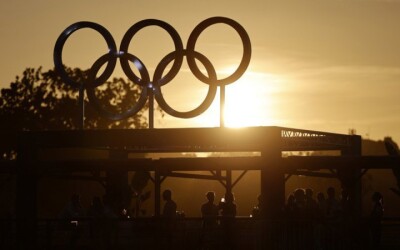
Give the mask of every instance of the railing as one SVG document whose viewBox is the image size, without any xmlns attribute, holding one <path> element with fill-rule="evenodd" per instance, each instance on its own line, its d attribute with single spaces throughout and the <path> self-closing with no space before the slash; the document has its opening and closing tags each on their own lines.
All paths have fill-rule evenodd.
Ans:
<svg viewBox="0 0 400 250">
<path fill-rule="evenodd" d="M 296 220 L 264 221 L 246 217 L 242 218 L 238 217 L 230 227 L 218 226 L 205 229 L 202 225 L 202 218 L 187 218 L 177 219 L 172 225 L 163 220 L 152 218 L 128 219 L 109 219 L 95 220 L 83 219 L 78 221 L 46 220 L 39 220 L 37 224 L 36 241 L 36 249 L 244 249 L 248 250 L 269 249 L 308 249 L 312 250 L 327 249 L 337 250 L 348 249 L 371 249 L 370 244 L 371 236 L 367 221 L 362 219 L 356 223 L 352 221 L 312 221 Z M 382 249 L 400 249 L 400 219 L 394 218 L 382 221 Z M 17 249 L 16 220 L 1 220 L 0 229 L 0 249 Z"/>
</svg>

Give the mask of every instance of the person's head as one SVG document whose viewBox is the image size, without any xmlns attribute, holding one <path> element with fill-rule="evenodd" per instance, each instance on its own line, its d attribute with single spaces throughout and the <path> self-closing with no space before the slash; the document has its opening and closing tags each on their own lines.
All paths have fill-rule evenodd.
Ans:
<svg viewBox="0 0 400 250">
<path fill-rule="evenodd" d="M 303 188 L 299 188 L 295 190 L 294 195 L 294 196 L 296 203 L 303 202 L 305 199 L 305 192 Z"/>
<path fill-rule="evenodd" d="M 212 203 L 213 201 L 214 203 L 215 197 L 215 193 L 212 191 L 210 191 L 206 193 L 207 200 Z"/>
<path fill-rule="evenodd" d="M 170 200 L 171 200 L 172 196 L 172 194 L 171 190 L 168 189 L 164 191 L 163 194 L 163 199 L 167 201 Z"/>
<path fill-rule="evenodd" d="M 313 189 L 309 188 L 306 188 L 305 192 L 307 197 L 308 198 L 312 198 L 313 194 Z"/>
<path fill-rule="evenodd" d="M 287 199 L 287 204 L 289 205 L 293 205 L 295 202 L 295 198 L 294 194 L 290 194 Z"/>
</svg>

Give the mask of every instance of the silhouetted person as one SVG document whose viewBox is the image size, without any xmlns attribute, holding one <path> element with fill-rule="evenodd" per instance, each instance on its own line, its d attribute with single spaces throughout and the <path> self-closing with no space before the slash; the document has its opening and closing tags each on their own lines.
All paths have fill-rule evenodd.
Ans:
<svg viewBox="0 0 400 250">
<path fill-rule="evenodd" d="M 172 194 L 171 190 L 168 189 L 163 192 L 163 199 L 165 202 L 163 210 L 162 216 L 164 220 L 164 234 L 167 240 L 167 245 L 168 249 L 172 249 L 172 234 L 175 229 L 176 216 L 177 210 L 177 205 L 172 199 Z"/>
<path fill-rule="evenodd" d="M 234 195 L 230 192 L 226 193 L 224 198 L 220 201 L 219 207 L 221 210 L 221 225 L 224 232 L 224 245 L 225 249 L 233 249 L 235 248 L 234 239 L 234 227 L 237 207 L 235 203 Z"/>
<path fill-rule="evenodd" d="M 314 193 L 312 189 L 311 188 L 307 188 L 305 191 L 306 197 L 306 217 L 310 219 L 315 217 L 316 216 L 317 208 L 317 204 L 316 200 L 313 197 L 313 193 Z"/>
<path fill-rule="evenodd" d="M 162 216 L 165 218 L 175 218 L 176 216 L 177 205 L 176 204 L 172 199 L 172 194 L 171 190 L 168 189 L 163 192 L 163 198 L 165 202 L 164 209 L 163 207 L 163 212 Z"/>
<path fill-rule="evenodd" d="M 331 249 L 335 249 L 337 245 L 338 244 L 343 242 L 343 238 L 342 237 L 339 241 L 335 236 L 340 234 L 343 235 L 343 229 L 340 224 L 338 224 L 340 217 L 340 204 L 338 200 L 336 198 L 336 192 L 334 188 L 330 186 L 327 190 L 326 208 L 326 221 L 327 223 L 325 228 L 326 230 L 326 245 L 331 247 Z"/>
<path fill-rule="evenodd" d="M 294 193 L 295 201 L 295 217 L 296 221 L 293 223 L 295 235 L 302 235 L 302 246 L 306 249 L 310 249 L 312 245 L 312 224 L 310 220 L 313 215 L 312 209 L 313 211 L 315 204 L 315 200 L 312 199 L 313 192 L 310 188 L 308 191 L 302 188 L 297 188 Z"/>
<path fill-rule="evenodd" d="M 307 206 L 306 201 L 306 195 L 304 189 L 300 188 L 297 188 L 294 193 L 295 203 L 295 207 L 294 214 L 297 220 L 298 219 L 305 219 L 306 215 L 306 210 Z"/>
<path fill-rule="evenodd" d="M 206 193 L 207 202 L 202 205 L 201 207 L 201 211 L 203 219 L 203 227 L 207 228 L 214 227 L 217 225 L 217 221 L 219 209 L 217 205 L 215 204 L 214 203 L 215 197 L 215 193 L 211 191 Z"/>
<path fill-rule="evenodd" d="M 375 192 L 372 196 L 372 200 L 374 204 L 371 212 L 370 219 L 370 224 L 372 249 L 379 249 L 380 245 L 381 235 L 381 222 L 383 215 L 384 210 L 383 205 L 383 197 L 380 192 Z"/>
<path fill-rule="evenodd" d="M 294 194 L 290 194 L 287 199 L 286 205 L 285 208 L 285 216 L 290 219 L 292 219 L 294 216 L 296 208 L 295 199 L 295 198 Z"/>
<path fill-rule="evenodd" d="M 326 202 L 327 210 L 326 214 L 327 218 L 334 219 L 336 219 L 338 215 L 340 210 L 340 206 L 338 201 L 335 196 L 336 196 L 336 193 L 334 188 L 333 187 L 329 187 L 327 190 L 327 197 L 328 195 Z"/>
<path fill-rule="evenodd" d="M 325 218 L 327 210 L 326 199 L 324 193 L 320 192 L 317 195 L 317 216 L 320 218 Z"/>
<path fill-rule="evenodd" d="M 253 218 L 257 218 L 257 219 L 261 217 L 263 213 L 262 204 L 262 198 L 261 193 L 259 196 L 258 194 L 257 200 L 258 198 L 258 203 L 253 209 L 251 215 Z"/>
<path fill-rule="evenodd" d="M 315 214 L 316 221 L 314 233 L 315 242 L 314 249 L 325 249 L 323 245 L 326 245 L 326 238 L 325 240 L 326 232 L 326 228 L 324 224 L 324 221 L 326 216 L 327 208 L 326 199 L 324 193 L 320 192 L 317 195 L 317 205 L 316 216 Z"/>
<path fill-rule="evenodd" d="M 218 223 L 218 221 L 219 207 L 214 203 L 215 199 L 215 193 L 211 191 L 210 191 L 206 193 L 207 202 L 202 205 L 201 207 L 201 211 L 203 220 L 202 231 L 200 238 L 200 245 L 201 249 L 205 248 L 207 249 L 211 247 L 215 244 L 216 236 L 216 230 Z"/>
</svg>

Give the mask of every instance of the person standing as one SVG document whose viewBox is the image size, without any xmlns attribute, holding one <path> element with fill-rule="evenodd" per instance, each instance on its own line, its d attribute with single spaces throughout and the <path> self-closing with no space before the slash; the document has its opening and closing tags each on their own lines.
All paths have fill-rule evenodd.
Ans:
<svg viewBox="0 0 400 250">
<path fill-rule="evenodd" d="M 173 249 L 172 243 L 173 241 L 173 233 L 175 229 L 175 225 L 177 216 L 176 217 L 177 209 L 177 204 L 172 199 L 172 191 L 168 189 L 163 192 L 163 199 L 165 202 L 163 210 L 162 217 L 164 221 L 164 237 L 166 238 L 167 242 L 167 249 Z"/>
<path fill-rule="evenodd" d="M 215 245 L 217 240 L 217 236 L 216 231 L 218 224 L 218 219 L 219 207 L 214 203 L 215 199 L 215 194 L 212 190 L 206 193 L 207 202 L 202 205 L 201 208 L 202 220 L 203 218 L 201 237 L 200 235 L 199 244 L 202 249 L 207 249 L 211 248 L 212 250 Z"/>
<path fill-rule="evenodd" d="M 235 225 L 235 220 L 237 209 L 234 196 L 233 193 L 227 192 L 225 195 L 224 200 L 221 200 L 219 207 L 221 210 L 221 216 L 222 214 L 221 223 L 222 229 L 224 233 L 224 243 L 225 249 L 229 249 L 230 250 L 235 249 L 234 238 L 235 240 L 234 229 Z"/>
<path fill-rule="evenodd" d="M 165 218 L 167 218 L 171 219 L 176 217 L 177 204 L 172 199 L 172 191 L 168 189 L 163 192 L 163 198 L 165 202 L 164 209 L 163 207 L 163 212 L 162 216 Z"/>
<path fill-rule="evenodd" d="M 212 191 L 206 193 L 207 202 L 205 203 L 201 206 L 201 210 L 203 221 L 203 228 L 212 228 L 216 226 L 217 225 L 217 221 L 219 209 L 217 205 L 215 204 L 214 203 L 215 197 L 215 193 Z"/>
</svg>

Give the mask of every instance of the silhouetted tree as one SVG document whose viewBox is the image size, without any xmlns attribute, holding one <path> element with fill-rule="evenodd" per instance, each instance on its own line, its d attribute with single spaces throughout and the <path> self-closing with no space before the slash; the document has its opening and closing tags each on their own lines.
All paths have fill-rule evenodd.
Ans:
<svg viewBox="0 0 400 250">
<path fill-rule="evenodd" d="M 14 82 L 8 87 L 1 90 L 0 99 L 0 131 L 52 130 L 60 130 L 77 129 L 80 125 L 80 109 L 78 103 L 78 90 L 69 85 L 64 83 L 57 73 L 53 70 L 43 72 L 41 67 L 37 69 L 31 68 L 27 68 L 21 76 L 17 76 Z M 120 78 L 114 78 L 111 80 L 96 88 L 95 93 L 102 106 L 107 106 L 108 109 L 118 113 L 123 111 L 135 104 L 139 97 L 141 89 L 130 81 Z M 134 116 L 118 121 L 112 121 L 101 116 L 87 98 L 85 98 L 85 129 L 114 129 L 141 128 L 149 126 L 143 114 L 148 109 L 147 105 L 139 112 Z M 73 69 L 67 68 L 69 75 L 77 82 L 83 82 L 86 78 L 89 72 L 77 68 Z M 3 158 L 9 158 L 11 153 L 3 151 Z"/>
<path fill-rule="evenodd" d="M 62 129 L 75 129 L 79 127 L 79 118 L 78 91 L 69 85 L 64 83 L 54 70 L 50 70 L 46 72 L 42 72 L 42 68 L 35 69 L 28 68 L 23 72 L 22 77 L 17 76 L 15 81 L 11 83 L 9 88 L 5 88 L 1 90 L 0 103 L 1 130 L 39 130 Z M 116 112 L 120 112 L 131 106 L 138 98 L 140 94 L 140 90 L 138 86 L 122 78 L 114 78 L 96 89 L 96 95 L 100 100 L 102 104 L 107 106 Z M 147 107 L 134 116 L 128 118 L 120 121 L 111 121 L 100 116 L 85 97 L 85 128 L 91 129 L 120 128 L 137 128 L 146 127 L 147 123 L 142 113 L 148 108 Z M 76 68 L 67 70 L 70 76 L 78 82 L 83 82 L 89 72 Z"/>
</svg>

